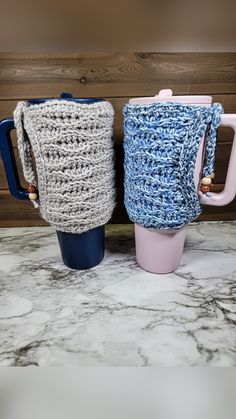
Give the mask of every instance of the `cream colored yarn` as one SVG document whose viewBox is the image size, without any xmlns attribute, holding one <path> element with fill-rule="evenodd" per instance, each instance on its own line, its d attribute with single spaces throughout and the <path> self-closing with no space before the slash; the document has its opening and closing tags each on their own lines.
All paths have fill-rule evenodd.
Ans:
<svg viewBox="0 0 236 419">
<path fill-rule="evenodd" d="M 39 195 L 39 203 L 41 216 L 58 230 L 66 232 L 80 233 L 104 224 L 108 222 L 112 214 L 115 204 L 113 144 L 112 140 L 114 112 L 112 105 L 108 102 L 104 101 L 88 104 L 62 100 L 51 100 L 44 103 L 31 105 L 26 102 L 19 102 L 14 112 L 14 119 L 18 140 L 18 147 L 23 168 L 24 176 L 27 182 L 38 187 Z M 36 174 L 33 165 L 33 157 L 36 163 Z"/>
</svg>

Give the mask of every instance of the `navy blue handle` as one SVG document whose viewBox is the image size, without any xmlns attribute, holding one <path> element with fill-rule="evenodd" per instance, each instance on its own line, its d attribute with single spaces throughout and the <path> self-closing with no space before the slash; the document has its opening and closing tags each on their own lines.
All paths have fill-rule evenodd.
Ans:
<svg viewBox="0 0 236 419">
<path fill-rule="evenodd" d="M 4 166 L 10 192 L 13 197 L 19 200 L 24 200 L 28 199 L 28 191 L 21 186 L 20 183 L 17 167 L 13 149 L 10 133 L 15 127 L 13 118 L 8 118 L 10 119 L 5 119 L 0 122 L 0 150 Z"/>
</svg>

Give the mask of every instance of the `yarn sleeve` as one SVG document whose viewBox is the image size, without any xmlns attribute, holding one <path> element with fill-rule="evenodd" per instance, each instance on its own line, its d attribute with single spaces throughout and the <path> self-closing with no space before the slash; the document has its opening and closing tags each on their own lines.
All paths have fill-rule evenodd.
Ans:
<svg viewBox="0 0 236 419">
<path fill-rule="evenodd" d="M 27 103 L 22 101 L 18 103 L 16 108 L 13 114 L 16 131 L 17 135 L 18 143 L 18 148 L 22 166 L 23 168 L 23 173 L 26 181 L 31 184 L 36 186 L 36 179 L 33 164 L 33 160 L 32 149 L 31 144 L 27 135 L 24 129 L 24 115 L 27 108 Z"/>
</svg>

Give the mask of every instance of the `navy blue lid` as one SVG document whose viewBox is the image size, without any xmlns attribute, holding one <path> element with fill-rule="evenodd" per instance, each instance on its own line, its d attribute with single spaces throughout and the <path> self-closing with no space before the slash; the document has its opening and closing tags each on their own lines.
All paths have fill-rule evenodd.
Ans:
<svg viewBox="0 0 236 419">
<path fill-rule="evenodd" d="M 41 104 L 47 102 L 45 101 L 58 100 L 64 100 L 79 103 L 91 104 L 103 101 L 105 99 L 97 98 L 74 98 L 72 94 L 68 93 L 62 93 L 59 98 L 42 98 L 32 99 L 28 100 L 29 103 L 34 105 L 35 104 Z"/>
</svg>

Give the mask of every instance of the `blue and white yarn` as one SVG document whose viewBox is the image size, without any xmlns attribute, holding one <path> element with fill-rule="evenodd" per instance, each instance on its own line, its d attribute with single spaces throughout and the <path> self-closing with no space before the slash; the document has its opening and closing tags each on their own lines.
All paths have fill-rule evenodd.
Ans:
<svg viewBox="0 0 236 419">
<path fill-rule="evenodd" d="M 130 219 L 137 224 L 150 228 L 164 230 L 177 230 L 197 218 L 202 210 L 197 193 L 195 189 L 194 178 L 195 164 L 200 144 L 203 137 L 207 133 L 207 138 L 203 171 L 203 176 L 210 176 L 214 169 L 217 132 L 220 122 L 220 115 L 224 112 L 221 104 L 215 104 L 208 108 L 203 106 L 194 106 L 168 102 L 169 103 L 157 103 L 146 105 L 126 105 L 123 112 L 125 137 L 124 141 L 125 159 L 124 165 L 125 173 L 125 205 Z"/>
</svg>

